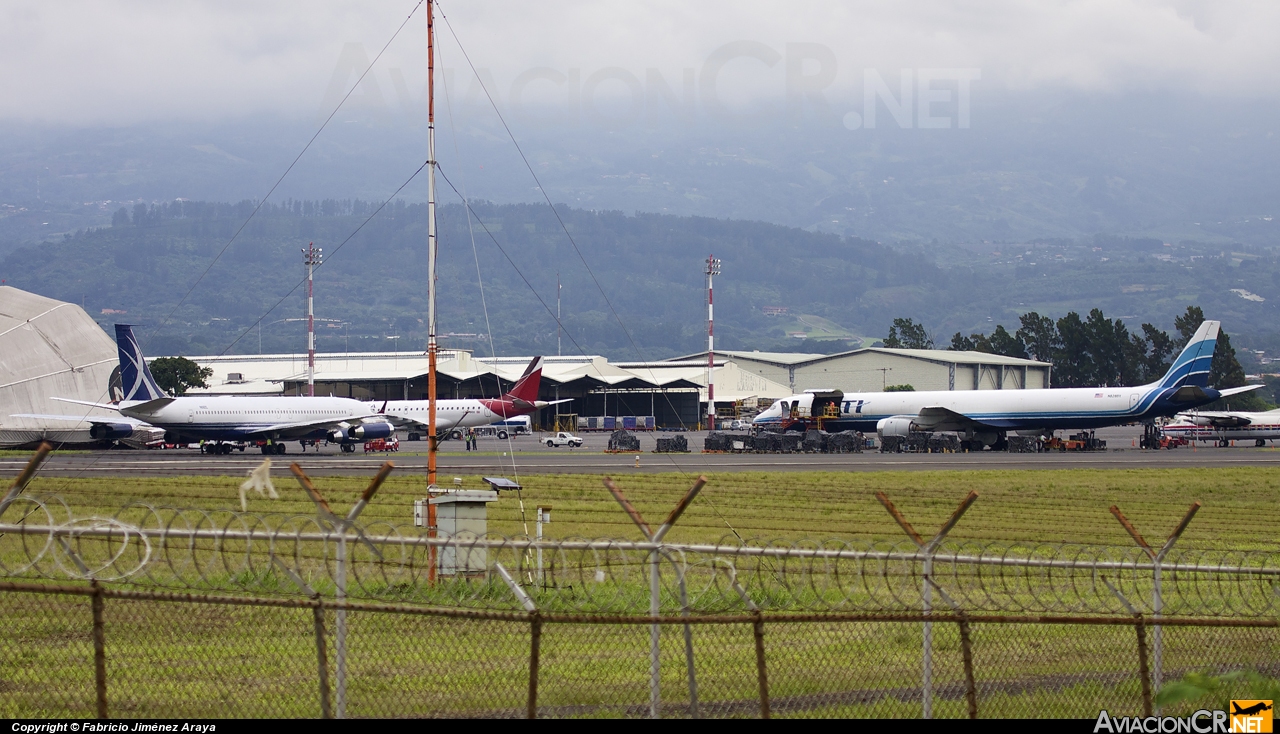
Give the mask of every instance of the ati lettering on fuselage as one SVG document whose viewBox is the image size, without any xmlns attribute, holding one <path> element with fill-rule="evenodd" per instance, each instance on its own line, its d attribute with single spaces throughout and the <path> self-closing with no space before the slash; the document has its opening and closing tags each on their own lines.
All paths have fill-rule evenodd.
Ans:
<svg viewBox="0 0 1280 734">
<path fill-rule="evenodd" d="M 854 401 L 843 401 L 841 411 L 844 414 L 861 414 L 863 406 L 868 402 L 865 400 L 858 400 Z"/>
</svg>

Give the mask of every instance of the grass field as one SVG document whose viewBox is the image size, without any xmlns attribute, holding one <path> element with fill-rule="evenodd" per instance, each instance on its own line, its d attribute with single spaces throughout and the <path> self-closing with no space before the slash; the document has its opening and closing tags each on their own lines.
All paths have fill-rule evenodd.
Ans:
<svg viewBox="0 0 1280 734">
<path fill-rule="evenodd" d="M 712 473 L 708 484 L 668 537 L 673 542 L 706 542 L 729 536 L 788 540 L 840 538 L 903 539 L 902 532 L 873 496 L 883 490 L 921 534 L 929 535 L 940 526 L 970 490 L 980 497 L 950 535 L 955 540 L 1132 545 L 1132 541 L 1107 509 L 1116 503 L 1153 544 L 1167 536 L 1194 500 L 1204 505 L 1180 541 L 1186 547 L 1276 549 L 1275 510 L 1280 491 L 1280 472 L 1267 468 L 839 473 Z M 554 521 L 543 529 L 547 537 L 604 537 L 639 539 L 638 532 L 602 485 L 602 477 L 587 475 L 528 475 L 519 477 L 525 488 L 519 496 L 507 493 L 489 507 L 489 532 L 509 536 L 533 531 L 533 512 L 536 505 L 552 505 Z M 238 477 L 161 478 L 36 479 L 28 493 L 60 495 L 77 515 L 110 514 L 127 503 L 138 501 L 173 507 L 239 509 Z M 637 473 L 617 478 L 617 483 L 648 521 L 656 526 L 696 477 Z M 411 525 L 413 500 L 425 496 L 423 477 L 393 474 L 363 516 L 366 521 Z M 250 494 L 250 512 L 315 514 L 299 486 L 285 468 L 277 465 L 273 479 L 282 497 L 273 501 Z M 350 507 L 368 481 L 360 478 L 320 478 L 315 483 L 336 510 Z M 465 477 L 464 487 L 483 487 L 478 477 Z"/>
<path fill-rule="evenodd" d="M 872 495 L 884 490 L 922 534 L 931 534 L 971 489 L 980 497 L 952 534 L 955 540 L 1133 545 L 1107 508 L 1117 503 L 1152 543 L 1162 541 L 1194 500 L 1204 505 L 1181 543 L 1202 548 L 1277 549 L 1273 519 L 1280 473 L 1259 468 L 1227 469 L 716 474 L 670 536 L 674 542 L 713 541 L 737 533 L 745 538 L 902 539 L 901 531 Z M 113 713 L 134 716 L 305 716 L 317 714 L 311 624 L 305 611 L 108 600 L 107 605 L 108 672 Z M 350 715 L 516 714 L 522 712 L 527 676 L 528 625 L 358 613 L 352 616 Z M 1132 627 L 988 626 L 975 628 L 975 664 L 983 715 L 1092 717 L 1104 706 L 1119 715 L 1140 713 Z M 910 623 L 771 624 L 766 639 L 776 714 L 796 716 L 918 716 L 921 627 Z M 7 593 L 0 596 L 0 716 L 90 715 L 93 702 L 88 600 Z M 647 627 L 558 624 L 543 632 L 543 714 L 573 716 L 643 715 L 647 698 Z M 521 497 L 505 495 L 490 507 L 490 531 L 508 536 L 522 534 L 521 500 L 531 525 L 535 505 L 554 506 L 548 537 L 640 537 L 595 476 L 530 475 Z M 29 492 L 61 496 L 78 516 L 111 514 L 129 502 L 213 509 L 238 507 L 238 477 L 37 479 Z M 754 716 L 757 703 L 751 627 L 747 624 L 695 628 L 694 639 L 704 714 Z M 1276 630 L 1170 629 L 1165 631 L 1167 670 L 1267 666 L 1280 656 Z M 935 716 L 963 716 L 959 646 L 954 624 L 935 628 Z M 693 481 L 692 476 L 630 474 L 617 481 L 652 525 L 658 523 Z M 365 521 L 410 525 L 412 500 L 424 496 L 422 477 L 393 475 L 365 514 Z M 677 716 L 688 699 L 679 627 L 663 630 L 663 696 Z M 251 496 L 251 512 L 314 514 L 288 472 L 274 472 L 280 501 Z M 364 479 L 322 478 L 316 484 L 338 511 L 349 506 L 366 484 Z M 479 478 L 465 477 L 464 486 L 479 487 Z"/>
</svg>

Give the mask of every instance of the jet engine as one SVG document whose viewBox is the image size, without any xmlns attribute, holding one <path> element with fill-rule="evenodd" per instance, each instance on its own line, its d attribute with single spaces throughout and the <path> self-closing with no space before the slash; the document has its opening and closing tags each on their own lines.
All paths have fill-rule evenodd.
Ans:
<svg viewBox="0 0 1280 734">
<path fill-rule="evenodd" d="M 919 431 L 918 427 L 914 424 L 914 417 L 910 416 L 892 416 L 880 420 L 877 424 L 877 434 L 882 438 L 888 436 L 898 436 L 905 437 L 914 431 Z"/>
<path fill-rule="evenodd" d="M 385 438 L 391 436 L 395 429 L 391 424 L 383 422 L 384 423 L 367 423 L 354 426 L 348 430 L 348 434 L 352 440 L 363 440 Z"/>
<path fill-rule="evenodd" d="M 132 436 L 134 431 L 133 425 L 125 423 L 96 423 L 91 426 L 89 433 L 92 438 L 98 440 L 116 440 L 128 438 Z"/>
</svg>

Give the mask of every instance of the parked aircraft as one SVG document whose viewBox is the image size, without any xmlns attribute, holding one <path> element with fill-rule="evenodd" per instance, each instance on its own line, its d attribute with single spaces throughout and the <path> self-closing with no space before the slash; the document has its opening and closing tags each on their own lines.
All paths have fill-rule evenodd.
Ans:
<svg viewBox="0 0 1280 734">
<path fill-rule="evenodd" d="M 1167 425 L 1162 428 L 1163 434 L 1190 440 L 1217 441 L 1220 446 L 1229 446 L 1233 440 L 1253 440 L 1258 447 L 1266 446 L 1266 441 L 1280 439 L 1280 409 L 1263 412 L 1239 411 L 1196 411 L 1180 413 Z"/>
<path fill-rule="evenodd" d="M 122 439 L 131 436 L 140 423 L 164 429 L 166 442 L 264 440 L 263 453 L 285 454 L 285 440 L 315 439 L 342 443 L 344 452 L 352 450 L 355 442 L 390 436 L 395 430 L 369 403 L 342 397 L 210 397 L 206 396 L 172 397 L 165 394 L 155 382 L 130 325 L 115 325 L 124 397 L 120 403 L 99 403 L 54 397 L 59 401 L 119 411 L 121 418 L 60 416 L 93 423 L 90 434 L 99 439 Z M 230 444 L 218 443 L 219 453 L 230 453 Z"/>
<path fill-rule="evenodd" d="M 958 431 L 969 448 L 1001 446 L 1009 430 L 1030 435 L 1061 429 L 1085 429 L 1136 422 L 1175 414 L 1258 386 L 1215 390 L 1207 384 L 1220 321 L 1204 321 L 1160 382 L 1134 387 L 1117 387 L 960 391 L 886 392 L 846 394 L 836 390 L 814 390 L 777 401 L 752 421 L 758 427 L 786 430 L 802 427 L 807 419 L 826 418 L 823 423 L 828 430 L 876 431 L 881 435 L 905 435 L 912 431 Z"/>
<path fill-rule="evenodd" d="M 502 397 L 494 399 L 437 399 L 437 435 L 444 435 L 453 430 L 487 425 L 504 419 L 530 414 L 536 410 L 569 400 L 543 401 L 537 400 L 543 364 L 543 357 L 534 357 L 518 381 Z M 385 418 L 398 427 L 407 428 L 415 433 L 426 433 L 428 429 L 429 400 L 392 400 L 382 404 L 374 404 Z"/>
</svg>

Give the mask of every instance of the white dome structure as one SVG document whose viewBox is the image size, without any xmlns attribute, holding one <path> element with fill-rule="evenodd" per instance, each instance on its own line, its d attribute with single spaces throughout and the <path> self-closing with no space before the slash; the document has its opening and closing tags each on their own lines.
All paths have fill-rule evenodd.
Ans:
<svg viewBox="0 0 1280 734">
<path fill-rule="evenodd" d="M 110 402 L 109 387 L 113 370 L 119 365 L 115 343 L 85 311 L 78 306 L 5 286 L 0 288 L 0 446 L 21 446 L 44 440 L 60 443 L 92 443 L 89 423 L 76 421 L 76 417 L 113 415 L 110 411 L 51 400 L 58 397 L 99 402 Z M 13 417 L 15 414 L 37 414 L 45 417 Z M 52 416 L 70 416 L 68 420 Z"/>
</svg>

